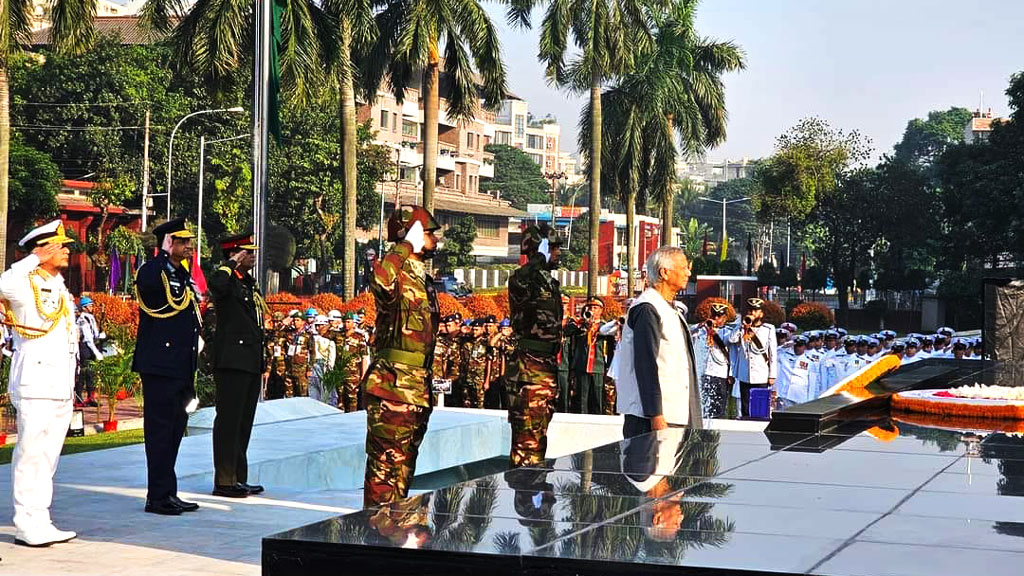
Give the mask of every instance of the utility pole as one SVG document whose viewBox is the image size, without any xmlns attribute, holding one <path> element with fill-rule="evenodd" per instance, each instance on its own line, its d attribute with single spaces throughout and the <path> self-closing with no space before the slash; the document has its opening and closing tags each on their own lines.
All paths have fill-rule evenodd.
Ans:
<svg viewBox="0 0 1024 576">
<path fill-rule="evenodd" d="M 719 253 L 721 254 L 722 247 L 726 245 L 727 240 L 726 217 L 726 209 L 728 204 L 736 203 L 750 200 L 749 196 L 732 200 L 725 200 L 727 199 L 717 200 L 706 197 L 700 197 L 700 200 L 716 203 L 720 203 L 722 206 L 722 234 L 721 243 L 719 246 Z"/>
<path fill-rule="evenodd" d="M 148 195 L 150 168 L 149 159 L 149 149 L 150 121 L 151 111 L 147 110 L 145 118 L 144 145 L 143 171 L 142 180 L 142 232 L 145 233 L 147 229 L 148 217 Z"/>
</svg>

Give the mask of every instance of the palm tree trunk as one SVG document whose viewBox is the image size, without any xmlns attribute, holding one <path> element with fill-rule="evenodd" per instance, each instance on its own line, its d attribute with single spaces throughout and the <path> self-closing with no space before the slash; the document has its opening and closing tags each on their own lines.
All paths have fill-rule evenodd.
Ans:
<svg viewBox="0 0 1024 576">
<path fill-rule="evenodd" d="M 636 237 L 634 228 L 636 211 L 636 200 L 637 192 L 632 185 L 631 190 L 627 193 L 626 214 L 627 240 L 628 244 L 627 249 L 627 298 L 633 297 L 634 291 L 634 277 L 633 272 L 636 267 Z"/>
<path fill-rule="evenodd" d="M 600 197 L 600 191 L 602 127 L 601 88 L 600 77 L 595 71 L 592 77 L 592 83 L 590 96 L 592 113 L 591 124 L 592 137 L 589 157 L 590 161 L 590 225 L 588 279 L 588 297 L 597 295 L 597 290 L 599 267 L 599 233 L 601 206 Z"/>
<path fill-rule="evenodd" d="M 346 301 L 354 296 L 356 276 L 356 243 L 357 187 L 357 147 L 356 108 L 352 69 L 350 60 L 352 32 L 350 23 L 343 20 L 341 24 L 341 52 L 342 56 L 340 85 L 341 109 L 343 184 L 344 203 L 343 210 L 343 297 Z"/>
<path fill-rule="evenodd" d="M 661 246 L 669 246 L 673 244 L 672 232 L 674 209 L 673 203 L 674 195 L 673 183 L 669 182 L 663 194 L 662 210 L 661 215 Z M 667 136 L 670 142 L 674 141 L 673 134 L 673 117 L 670 113 L 667 117 Z M 695 258 L 694 254 L 688 254 L 688 258 Z"/>
<path fill-rule="evenodd" d="M 423 168 L 424 172 L 423 193 L 423 206 L 432 213 L 434 209 L 434 195 L 437 178 L 437 174 L 439 103 L 439 57 L 436 39 L 430 50 L 430 60 L 425 71 L 423 96 L 424 100 L 424 145 Z"/>
<path fill-rule="evenodd" d="M 7 236 L 9 173 L 10 131 L 10 95 L 7 71 L 5 66 L 0 66 L 0 270 L 6 270 Z"/>
</svg>

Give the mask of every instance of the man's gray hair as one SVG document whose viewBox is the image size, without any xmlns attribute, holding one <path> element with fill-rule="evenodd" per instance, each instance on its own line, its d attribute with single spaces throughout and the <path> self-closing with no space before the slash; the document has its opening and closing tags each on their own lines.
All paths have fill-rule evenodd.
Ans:
<svg viewBox="0 0 1024 576">
<path fill-rule="evenodd" d="M 662 246 L 653 252 L 649 257 L 645 265 L 648 281 L 651 286 L 655 286 L 661 283 L 661 279 L 659 273 L 661 269 L 671 267 L 674 259 L 680 256 L 686 256 L 685 251 L 678 247 L 672 246 Z"/>
</svg>

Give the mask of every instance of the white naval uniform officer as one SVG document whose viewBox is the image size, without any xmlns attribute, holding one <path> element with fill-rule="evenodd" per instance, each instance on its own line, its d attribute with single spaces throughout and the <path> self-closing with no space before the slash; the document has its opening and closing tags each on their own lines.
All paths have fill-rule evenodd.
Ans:
<svg viewBox="0 0 1024 576">
<path fill-rule="evenodd" d="M 32 253 L 15 263 L 0 276 L 0 289 L 7 308 L 7 321 L 12 325 L 14 353 L 10 373 L 10 396 L 17 413 L 17 441 L 12 460 L 15 543 L 30 546 L 46 546 L 75 538 L 75 532 L 59 530 L 52 524 L 49 512 L 53 491 L 53 479 L 62 447 L 71 419 L 77 348 L 77 331 L 74 318 L 74 302 L 65 285 L 61 272 L 68 266 L 69 250 L 65 245 L 73 242 L 65 233 L 62 223 L 58 220 L 32 230 L 18 244 Z"/>
</svg>

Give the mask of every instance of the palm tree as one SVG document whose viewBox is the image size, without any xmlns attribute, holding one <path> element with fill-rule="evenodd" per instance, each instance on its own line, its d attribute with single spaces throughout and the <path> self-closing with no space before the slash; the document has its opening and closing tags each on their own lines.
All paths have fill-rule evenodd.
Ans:
<svg viewBox="0 0 1024 576">
<path fill-rule="evenodd" d="M 587 162 L 590 172 L 590 219 L 588 296 L 597 292 L 598 253 L 602 150 L 602 89 L 605 83 L 632 68 L 635 54 L 649 51 L 654 42 L 645 8 L 650 3 L 659 4 L 663 0 L 551 0 L 543 19 L 539 45 L 539 57 L 545 64 L 549 81 L 578 93 L 590 92 L 589 106 L 581 117 L 580 149 L 587 151 Z M 566 64 L 570 34 L 579 54 Z"/>
<path fill-rule="evenodd" d="M 663 245 L 671 244 L 673 197 L 679 185 L 676 181 L 677 135 L 684 154 L 699 154 L 725 140 L 726 114 L 721 74 L 745 68 L 743 51 L 732 42 L 719 42 L 698 36 L 692 24 L 698 0 L 675 0 L 663 11 L 651 8 L 651 20 L 654 24 L 654 40 L 649 49 L 638 54 L 634 68 L 606 92 L 603 99 L 612 112 L 604 118 L 603 179 L 620 192 L 627 209 L 627 230 L 632 231 L 637 197 L 653 199 L 661 208 Z M 627 263 L 631 273 L 634 266 L 631 236 L 627 253 Z M 590 130 L 583 126 L 584 137 L 592 137 Z M 629 274 L 629 290 L 632 295 L 632 274 Z"/>
<path fill-rule="evenodd" d="M 477 113 L 481 94 L 486 108 L 497 108 L 507 92 L 506 76 L 497 32 L 488 15 L 478 0 L 377 0 L 379 11 L 376 17 L 379 33 L 378 40 L 363 60 L 362 73 L 365 96 L 370 103 L 375 99 L 377 88 L 387 79 L 391 91 L 398 102 L 403 102 L 408 89 L 419 88 L 424 107 L 423 162 L 423 206 L 433 212 L 437 164 L 441 65 L 450 84 L 446 96 L 448 117 L 456 119 L 470 119 Z M 529 0 L 510 0 L 509 21 L 524 26 L 528 24 Z"/>
<path fill-rule="evenodd" d="M 24 47 L 30 45 L 34 6 L 33 0 L 5 0 L 0 15 L 0 269 L 6 269 L 10 136 L 10 92 L 8 71 L 12 58 Z M 94 0 L 54 0 L 50 8 L 49 19 L 50 25 L 50 46 L 59 51 L 72 54 L 80 53 L 90 45 L 94 36 L 93 22 L 96 12 L 96 6 Z"/>
<path fill-rule="evenodd" d="M 338 59 L 336 66 L 340 114 L 343 186 L 344 199 L 343 206 L 343 297 L 348 300 L 354 296 L 356 275 L 356 243 L 355 239 L 357 208 L 357 136 L 356 95 L 357 55 L 365 50 L 376 39 L 377 29 L 373 14 L 373 6 L 371 0 L 325 0 L 323 4 L 325 10 L 338 25 L 339 36 Z M 374 94 L 379 86 L 371 87 Z"/>
</svg>

